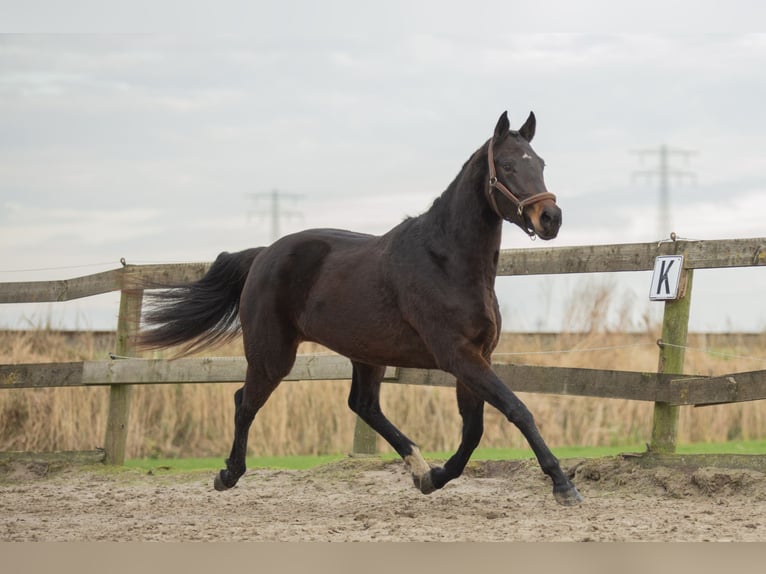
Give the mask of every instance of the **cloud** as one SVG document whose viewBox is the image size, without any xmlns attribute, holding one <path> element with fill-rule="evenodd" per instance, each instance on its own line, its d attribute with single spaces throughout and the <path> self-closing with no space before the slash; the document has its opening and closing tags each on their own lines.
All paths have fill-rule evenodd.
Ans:
<svg viewBox="0 0 766 574">
<path fill-rule="evenodd" d="M 697 203 L 678 209 L 676 216 L 679 234 L 691 238 L 715 239 L 757 237 L 763 237 L 765 229 L 763 216 L 766 212 L 766 185 L 762 188 L 749 190 L 732 197 L 721 198 L 717 201 L 705 201 Z"/>
<path fill-rule="evenodd" d="M 5 269 L 47 267 L 56 262 L 79 264 L 120 259 L 177 260 L 213 257 L 217 252 L 270 242 L 268 218 L 247 217 L 253 206 L 247 195 L 277 189 L 305 196 L 295 207 L 305 217 L 282 221 L 282 231 L 326 225 L 382 234 L 407 215 L 419 215 L 448 186 L 470 154 L 488 138 L 499 114 L 507 108 L 516 128 L 532 108 L 539 119 L 534 148 L 547 160 L 546 181 L 564 208 L 564 226 L 556 244 L 618 243 L 656 239 L 657 183 L 631 184 L 631 172 L 656 166 L 642 163 L 630 151 L 665 144 L 699 151 L 689 164 L 675 163 L 672 167 L 697 172 L 698 183 L 691 187 L 671 186 L 672 215 L 680 235 L 704 238 L 762 234 L 766 118 L 760 111 L 766 96 L 766 35 L 525 34 L 487 7 L 476 7 L 498 31 L 464 25 L 464 17 L 440 9 L 432 16 L 445 26 L 424 26 L 400 12 L 384 10 L 374 33 L 348 27 L 336 8 L 315 8 L 295 20 L 289 35 L 265 25 L 269 17 L 279 18 L 288 8 L 269 6 L 257 24 L 265 33 L 234 35 L 119 35 L 7 36 L 0 38 L 0 107 L 0 245 Z M 506 225 L 504 246 L 530 247 L 524 235 Z M 412 6 L 414 14 L 431 15 L 420 5 Z M 371 25 L 373 13 L 355 9 Z"/>
<path fill-rule="evenodd" d="M 73 247 L 89 246 L 92 250 L 99 244 L 134 240 L 157 232 L 161 227 L 158 217 L 158 211 L 150 208 L 121 208 L 110 211 L 100 210 L 90 210 L 84 207 L 44 209 L 21 204 L 5 203 L 3 207 L 2 226 L 0 230 L 0 243 L 5 251 L 17 250 L 28 251 L 47 248 L 34 257 L 40 261 L 46 257 L 45 253 L 59 252 L 58 244 L 69 244 Z"/>
</svg>

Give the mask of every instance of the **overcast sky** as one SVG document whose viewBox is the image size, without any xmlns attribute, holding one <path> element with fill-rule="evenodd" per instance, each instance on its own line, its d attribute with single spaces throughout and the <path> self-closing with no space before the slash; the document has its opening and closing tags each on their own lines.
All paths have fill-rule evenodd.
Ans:
<svg viewBox="0 0 766 574">
<path fill-rule="evenodd" d="M 487 33 L 475 26 L 460 29 L 461 15 L 439 15 L 452 26 L 404 23 L 395 9 L 364 33 L 318 10 L 303 15 L 301 27 L 259 29 L 259 34 L 128 34 L 0 35 L 0 282 L 72 277 L 117 267 L 121 257 L 132 263 L 212 260 L 220 252 L 271 243 L 270 202 L 254 197 L 278 189 L 283 195 L 282 234 L 310 227 L 341 227 L 380 235 L 409 215 L 421 214 L 452 180 L 466 159 L 490 136 L 498 116 L 506 109 L 516 129 L 533 109 L 538 119 L 534 148 L 546 161 L 546 181 L 564 211 L 564 225 L 551 246 L 658 241 L 658 178 L 633 178 L 636 172 L 658 169 L 658 157 L 633 153 L 666 145 L 695 154 L 671 157 L 671 168 L 694 174 L 671 182 L 671 228 L 681 237 L 700 239 L 766 237 L 766 34 Z M 624 275 L 500 279 L 497 284 L 507 329 L 566 329 L 575 299 L 605 286 L 614 292 L 617 307 L 630 306 L 635 328 L 643 315 L 660 316 L 662 303 L 648 303 L 649 273 Z M 760 331 L 766 328 L 766 272 L 762 269 L 730 272 L 702 271 L 696 274 L 691 329 Z M 56 327 L 111 328 L 116 324 L 116 297 L 107 296 L 63 305 L 0 306 L 0 327 L 21 327 L 51 320 Z M 505 224 L 503 247 L 537 247 L 518 228 Z"/>
</svg>

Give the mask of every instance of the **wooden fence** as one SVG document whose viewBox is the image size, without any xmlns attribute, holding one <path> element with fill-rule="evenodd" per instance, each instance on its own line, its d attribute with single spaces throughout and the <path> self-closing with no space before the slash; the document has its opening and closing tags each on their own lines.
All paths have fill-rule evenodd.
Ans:
<svg viewBox="0 0 766 574">
<path fill-rule="evenodd" d="M 651 401 L 655 404 L 650 452 L 674 453 L 679 406 L 739 402 L 766 398 L 766 370 L 712 377 L 683 375 L 684 360 L 694 269 L 766 266 L 766 238 L 706 241 L 677 240 L 650 243 L 502 250 L 499 257 L 498 276 L 635 271 L 652 271 L 657 255 L 683 255 L 682 294 L 677 300 L 665 302 L 658 372 L 646 372 L 492 364 L 499 377 L 514 391 Z M 124 463 L 131 389 L 138 384 L 243 382 L 246 368 L 244 358 L 191 358 L 173 360 L 155 359 L 119 359 L 63 363 L 0 365 L 0 389 L 110 385 L 109 409 L 104 447 L 107 464 Z M 0 283 L 0 303 L 56 302 L 121 290 L 115 356 L 130 357 L 135 353 L 134 340 L 140 324 L 143 290 L 146 285 L 167 285 L 197 280 L 209 269 L 209 262 L 166 265 L 124 265 L 121 269 L 60 281 Z M 300 355 L 286 380 L 320 380 L 351 379 L 351 364 L 345 358 L 333 355 Z M 385 381 L 392 383 L 454 387 L 454 378 L 440 371 L 388 368 Z M 375 452 L 375 434 L 358 419 L 354 438 L 353 453 Z"/>
</svg>

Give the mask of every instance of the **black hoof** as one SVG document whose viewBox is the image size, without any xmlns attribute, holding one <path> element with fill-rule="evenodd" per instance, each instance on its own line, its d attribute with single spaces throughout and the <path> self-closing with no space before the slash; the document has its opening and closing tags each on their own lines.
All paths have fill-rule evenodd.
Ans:
<svg viewBox="0 0 766 574">
<path fill-rule="evenodd" d="M 556 501 L 563 506 L 574 506 L 579 504 L 584 500 L 573 484 L 560 490 L 554 489 L 553 493 Z"/>
<path fill-rule="evenodd" d="M 214 486 L 215 490 L 221 492 L 229 489 L 235 485 L 236 481 L 232 484 L 227 484 L 226 475 L 229 473 L 225 470 L 221 470 L 216 476 L 214 480 Z"/>
<path fill-rule="evenodd" d="M 432 475 L 432 471 L 429 471 L 419 476 L 413 474 L 412 476 L 415 486 L 424 494 L 430 494 L 438 489 L 433 482 Z"/>
</svg>

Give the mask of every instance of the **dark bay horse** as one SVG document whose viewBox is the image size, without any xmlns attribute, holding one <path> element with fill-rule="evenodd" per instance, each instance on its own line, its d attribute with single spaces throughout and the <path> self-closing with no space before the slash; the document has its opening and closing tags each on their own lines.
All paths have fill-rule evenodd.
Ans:
<svg viewBox="0 0 766 574">
<path fill-rule="evenodd" d="M 485 402 L 499 410 L 523 433 L 544 472 L 552 479 L 554 496 L 560 504 L 573 505 L 583 500 L 543 440 L 528 409 L 491 369 L 491 355 L 498 342 L 502 322 L 494 290 L 503 219 L 515 224 L 531 236 L 547 240 L 556 237 L 562 220 L 555 196 L 547 191 L 543 179 L 544 162 L 529 145 L 535 133 L 536 119 L 532 112 L 519 131 L 510 130 L 507 112 L 501 115 L 491 138 L 470 157 L 451 184 L 423 215 L 407 219 L 381 237 L 333 229 L 308 230 L 283 237 L 270 246 L 219 255 L 202 280 L 156 292 L 139 342 L 148 349 L 183 345 L 186 353 L 218 343 L 242 331 L 248 368 L 244 386 L 235 393 L 235 430 L 231 454 L 213 484 L 218 491 L 233 487 L 244 473 L 249 430 L 254 417 L 292 367 L 300 341 L 314 341 L 352 360 L 353 370 L 348 406 L 397 450 L 409 468 L 417 488 L 427 495 L 461 474 L 483 433 L 483 411 Z M 417 446 L 387 419 L 380 407 L 379 394 L 386 365 L 441 370 L 455 375 L 458 407 L 463 420 L 462 439 L 457 451 L 443 466 L 431 467 L 422 456 Z"/>
</svg>

